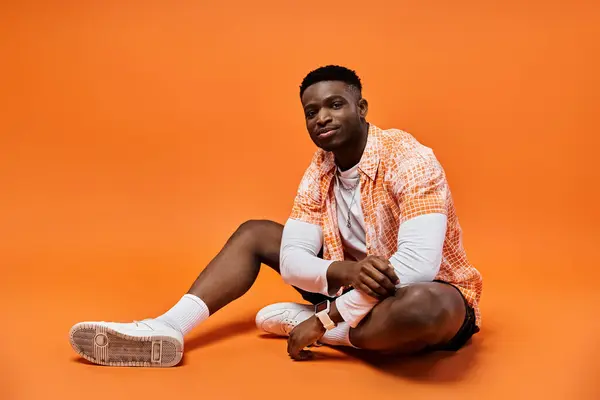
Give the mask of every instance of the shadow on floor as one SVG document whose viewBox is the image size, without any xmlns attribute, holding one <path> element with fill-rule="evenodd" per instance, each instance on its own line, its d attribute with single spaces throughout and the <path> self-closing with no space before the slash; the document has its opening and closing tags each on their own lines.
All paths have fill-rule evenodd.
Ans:
<svg viewBox="0 0 600 400">
<path fill-rule="evenodd" d="M 366 364 L 384 373 L 400 378 L 418 381 L 436 383 L 458 382 L 468 377 L 473 369 L 477 364 L 476 360 L 481 347 L 481 337 L 479 333 L 457 352 L 434 352 L 426 354 L 407 356 L 390 356 L 349 348 L 335 348 L 341 352 Z"/>
<path fill-rule="evenodd" d="M 207 346 L 216 342 L 234 337 L 256 329 L 254 318 L 250 319 L 242 320 L 227 323 L 216 327 L 210 330 L 203 331 L 185 342 L 185 350 L 188 351 Z"/>
<path fill-rule="evenodd" d="M 71 361 L 84 365 L 95 366 L 97 365 L 93 363 L 82 357 L 76 356 L 74 357 L 72 357 Z"/>
<path fill-rule="evenodd" d="M 480 331 L 462 348 L 456 352 L 441 351 L 409 356 L 383 355 L 379 353 L 345 347 L 333 347 L 339 354 L 332 353 L 322 354 L 317 350 L 313 352 L 313 358 L 309 362 L 331 360 L 336 361 L 346 361 L 353 359 L 366 364 L 382 372 L 399 378 L 430 383 L 439 383 L 458 382 L 469 377 L 477 366 L 477 359 L 483 348 L 483 335 Z M 273 335 L 264 334 L 259 337 L 263 339 L 285 340 L 285 338 Z"/>
</svg>

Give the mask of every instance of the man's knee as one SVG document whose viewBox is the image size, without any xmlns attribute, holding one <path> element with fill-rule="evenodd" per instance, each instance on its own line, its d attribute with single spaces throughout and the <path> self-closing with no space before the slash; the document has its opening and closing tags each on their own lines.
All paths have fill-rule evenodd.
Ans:
<svg viewBox="0 0 600 400">
<path fill-rule="evenodd" d="M 263 230 L 265 225 L 267 221 L 261 220 L 247 220 L 240 225 L 237 229 L 235 235 L 238 236 L 244 236 L 251 237 L 259 233 Z"/>
<path fill-rule="evenodd" d="M 273 221 L 265 220 L 248 220 L 240 225 L 230 240 L 234 240 L 243 247 L 248 249 L 262 257 L 271 258 L 278 257 L 279 248 L 281 244 L 281 238 L 283 230 L 283 226 Z"/>
<path fill-rule="evenodd" d="M 266 236 L 273 236 L 273 230 L 279 230 L 278 224 L 272 221 L 266 220 L 248 220 L 241 224 L 237 229 L 234 235 L 235 236 L 241 237 L 247 240 L 257 240 L 265 237 Z"/>
<path fill-rule="evenodd" d="M 391 314 L 390 322 L 398 327 L 409 328 L 419 332 L 425 335 L 434 335 L 440 326 L 443 326 L 450 317 L 450 314 L 440 298 L 439 293 L 432 287 L 425 285 L 414 285 L 405 287 L 399 290 L 396 296 L 397 300 L 391 305 Z"/>
</svg>

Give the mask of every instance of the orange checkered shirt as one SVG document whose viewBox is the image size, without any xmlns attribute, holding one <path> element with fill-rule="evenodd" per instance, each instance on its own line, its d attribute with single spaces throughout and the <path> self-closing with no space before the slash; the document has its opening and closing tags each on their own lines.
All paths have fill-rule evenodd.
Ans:
<svg viewBox="0 0 600 400">
<path fill-rule="evenodd" d="M 400 224 L 410 218 L 429 213 L 444 213 L 448 220 L 440 269 L 435 279 L 451 283 L 458 288 L 475 311 L 477 326 L 482 322 L 478 304 L 482 293 L 482 277 L 478 270 L 469 263 L 462 241 L 462 232 L 444 170 L 431 150 L 420 143 L 411 134 L 395 129 L 383 130 L 370 124 L 366 146 L 359 164 L 361 204 L 364 216 L 367 254 L 389 258 L 397 251 L 398 245 L 397 241 Z M 332 189 L 336 169 L 333 153 L 318 149 L 304 174 L 296 196 L 290 218 L 318 225 L 322 228 L 324 240 L 323 249 L 323 259 L 339 261 L 345 260 L 341 237 L 339 232 L 335 196 Z"/>
</svg>

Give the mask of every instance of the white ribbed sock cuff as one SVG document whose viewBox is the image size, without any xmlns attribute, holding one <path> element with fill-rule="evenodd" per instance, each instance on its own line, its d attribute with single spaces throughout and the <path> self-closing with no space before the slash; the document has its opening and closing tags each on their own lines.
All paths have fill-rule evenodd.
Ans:
<svg viewBox="0 0 600 400">
<path fill-rule="evenodd" d="M 351 328 L 349 324 L 344 322 L 338 324 L 335 328 L 328 331 L 325 334 L 319 341 L 324 344 L 335 346 L 339 346 L 356 347 L 352 345 L 350 341 L 349 334 Z"/>
<path fill-rule="evenodd" d="M 184 336 L 198 325 L 209 317 L 210 313 L 206 304 L 197 296 L 190 294 L 185 294 L 171 309 L 164 314 L 158 317 L 157 319 L 181 331 Z"/>
</svg>

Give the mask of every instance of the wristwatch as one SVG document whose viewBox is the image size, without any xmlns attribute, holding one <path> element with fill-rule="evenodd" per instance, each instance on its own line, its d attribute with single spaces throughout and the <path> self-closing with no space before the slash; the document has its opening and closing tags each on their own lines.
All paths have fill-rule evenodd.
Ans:
<svg viewBox="0 0 600 400">
<path fill-rule="evenodd" d="M 330 330 L 336 327 L 336 325 L 332 319 L 330 318 L 329 313 L 331 308 L 331 304 L 329 300 L 326 300 L 317 304 L 315 307 L 315 314 L 316 316 L 327 330 Z"/>
</svg>

